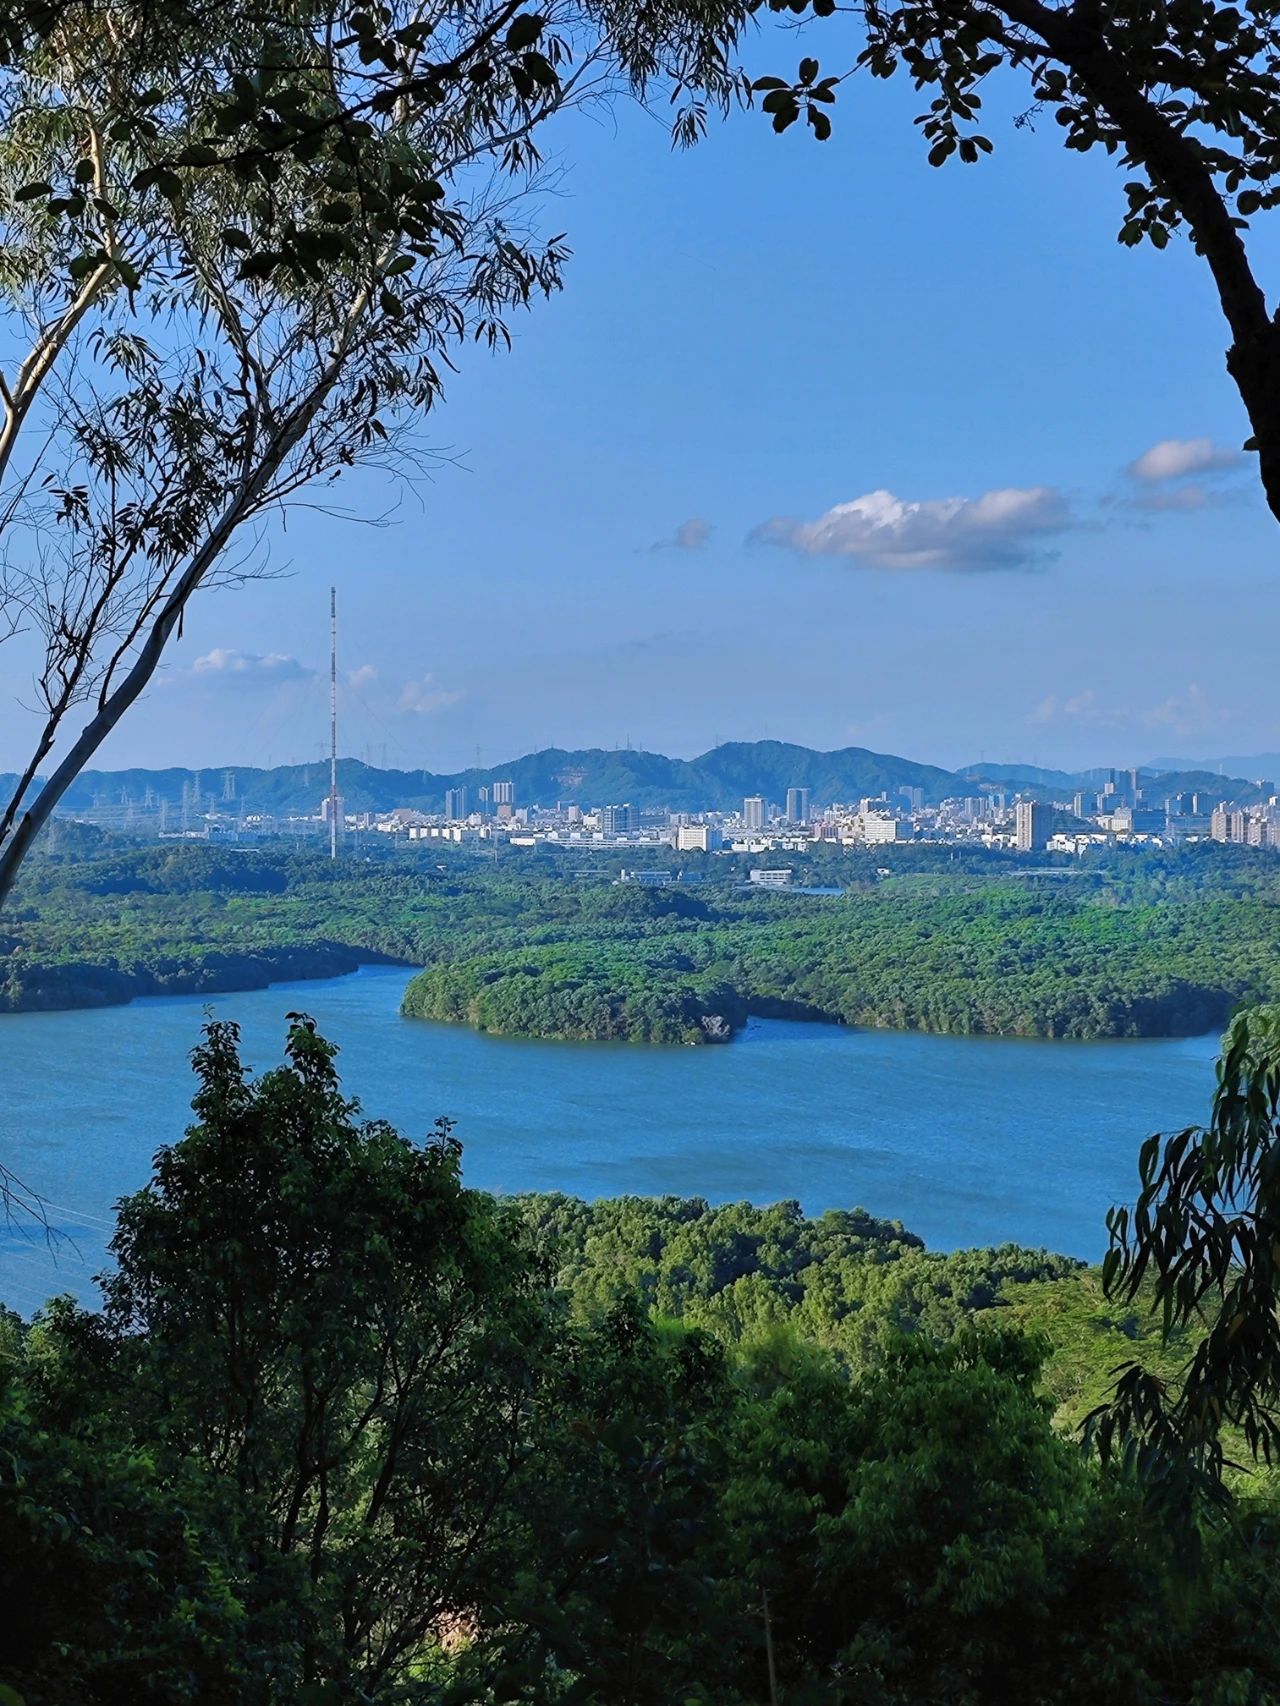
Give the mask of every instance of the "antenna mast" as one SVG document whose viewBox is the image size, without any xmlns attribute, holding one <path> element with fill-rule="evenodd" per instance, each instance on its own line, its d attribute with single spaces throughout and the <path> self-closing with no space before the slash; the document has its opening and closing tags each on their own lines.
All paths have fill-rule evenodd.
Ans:
<svg viewBox="0 0 1280 1706">
<path fill-rule="evenodd" d="M 337 762 L 337 641 L 336 588 L 331 587 L 330 728 L 330 780 L 329 803 L 330 856 L 335 861 L 338 854 L 338 828 L 337 819 L 338 797 Z"/>
</svg>

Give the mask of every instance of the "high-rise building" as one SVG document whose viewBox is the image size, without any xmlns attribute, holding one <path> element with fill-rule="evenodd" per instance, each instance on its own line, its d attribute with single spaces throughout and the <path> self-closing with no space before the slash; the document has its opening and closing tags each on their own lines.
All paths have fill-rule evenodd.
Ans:
<svg viewBox="0 0 1280 1706">
<path fill-rule="evenodd" d="M 1210 821 L 1210 834 L 1212 839 L 1219 842 L 1228 842 L 1231 838 L 1231 816 L 1224 803 L 1213 810 Z"/>
<path fill-rule="evenodd" d="M 631 805 L 629 803 L 620 805 L 610 805 L 602 807 L 600 813 L 600 822 L 603 833 L 608 836 L 617 836 L 630 833 L 635 826 L 635 814 Z"/>
<path fill-rule="evenodd" d="M 446 819 L 450 821 L 459 821 L 465 819 L 467 815 L 467 791 L 464 786 L 446 790 L 444 814 Z"/>
<path fill-rule="evenodd" d="M 766 804 L 763 796 L 758 795 L 745 798 L 743 804 L 743 810 L 742 814 L 745 827 L 749 830 L 757 831 L 763 829 L 766 821 Z"/>
<path fill-rule="evenodd" d="M 679 826 L 676 831 L 676 850 L 681 852 L 694 851 L 710 852 L 719 848 L 721 844 L 721 836 L 719 830 L 710 825 L 705 824 L 687 824 Z"/>
<path fill-rule="evenodd" d="M 490 795 L 495 806 L 506 804 L 513 806 L 515 802 L 514 791 L 514 783 L 509 781 L 498 781 L 491 784 Z"/>
<path fill-rule="evenodd" d="M 1053 820 L 1053 808 L 1043 802 L 1023 800 L 1016 802 L 1015 827 L 1016 846 L 1019 851 L 1042 850 L 1046 845 L 1052 832 Z"/>
<path fill-rule="evenodd" d="M 806 823 L 810 816 L 810 790 L 806 787 L 792 787 L 787 789 L 785 815 L 789 823 Z"/>
</svg>

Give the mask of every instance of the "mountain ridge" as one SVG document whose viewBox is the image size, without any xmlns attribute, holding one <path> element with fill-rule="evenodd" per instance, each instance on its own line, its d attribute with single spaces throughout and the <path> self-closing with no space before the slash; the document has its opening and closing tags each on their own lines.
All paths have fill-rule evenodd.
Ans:
<svg viewBox="0 0 1280 1706">
<path fill-rule="evenodd" d="M 723 743 L 690 760 L 634 749 L 544 749 L 499 765 L 444 773 L 378 768 L 349 757 L 339 760 L 339 787 L 348 811 L 386 811 L 398 806 L 439 812 L 447 789 L 465 787 L 474 808 L 480 788 L 501 781 L 513 782 L 517 805 L 630 803 L 638 808 L 668 806 L 675 810 L 737 809 L 745 796 L 760 794 L 782 805 L 788 787 L 809 788 L 812 803 L 847 802 L 909 787 L 922 789 L 926 802 L 977 792 L 982 786 L 1020 788 L 1044 794 L 1097 786 L 1105 771 L 1062 772 L 1026 765 L 984 763 L 956 771 L 856 746 L 823 751 L 775 740 Z M 179 767 L 86 771 L 72 786 L 58 809 L 71 817 L 100 807 L 165 800 L 178 811 L 198 779 L 200 800 L 275 815 L 317 812 L 328 789 L 328 762 L 268 767 L 230 765 L 193 769 Z M 1159 784 L 1172 793 L 1194 788 L 1234 792 L 1242 801 L 1254 791 L 1247 780 L 1199 769 L 1161 774 Z M 11 787 L 16 778 L 0 778 Z"/>
</svg>

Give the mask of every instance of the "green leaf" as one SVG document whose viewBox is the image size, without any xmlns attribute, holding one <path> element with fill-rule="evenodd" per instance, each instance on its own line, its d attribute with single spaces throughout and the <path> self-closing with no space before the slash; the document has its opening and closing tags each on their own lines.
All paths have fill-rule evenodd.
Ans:
<svg viewBox="0 0 1280 1706">
<path fill-rule="evenodd" d="M 22 186 L 15 192 L 14 199 L 18 202 L 29 202 L 52 194 L 52 185 L 42 181 L 29 183 Z"/>
<path fill-rule="evenodd" d="M 800 82 L 807 85 L 812 83 L 818 75 L 819 63 L 815 58 L 803 58 L 799 66 L 799 78 Z"/>
</svg>

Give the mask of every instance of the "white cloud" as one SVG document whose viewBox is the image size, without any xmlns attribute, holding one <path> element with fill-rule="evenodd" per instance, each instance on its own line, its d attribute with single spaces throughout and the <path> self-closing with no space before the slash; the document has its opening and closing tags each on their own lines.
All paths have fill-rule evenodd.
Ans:
<svg viewBox="0 0 1280 1706">
<path fill-rule="evenodd" d="M 270 687 L 309 679 L 316 673 L 291 655 L 281 653 L 255 654 L 228 648 L 218 647 L 198 658 L 187 668 L 171 670 L 163 678 L 165 684 L 195 683 L 212 689 L 226 683 L 238 691 L 260 687 Z"/>
<path fill-rule="evenodd" d="M 1143 713 L 1142 721 L 1148 727 L 1168 730 L 1180 734 L 1198 733 L 1228 720 L 1228 714 L 1214 704 L 1207 693 L 1197 683 L 1191 683 L 1182 695 L 1175 694 Z"/>
<path fill-rule="evenodd" d="M 694 517 L 682 522 L 671 535 L 655 542 L 651 549 L 658 550 L 671 548 L 686 551 L 696 551 L 705 547 L 709 540 L 713 531 L 711 524 L 703 518 Z"/>
<path fill-rule="evenodd" d="M 1027 569 L 1044 560 L 1043 540 L 1073 525 L 1063 493 L 1052 487 L 994 489 L 972 499 L 959 497 L 921 501 L 902 500 L 883 488 L 838 505 L 812 521 L 777 516 L 753 529 L 752 540 L 790 547 L 802 553 L 847 558 L 865 566 L 897 570 L 925 569 L 966 572 Z"/>
<path fill-rule="evenodd" d="M 1127 704 L 1100 702 L 1093 689 L 1084 689 L 1071 696 L 1047 695 L 1026 719 L 1032 724 L 1051 724 L 1068 722 L 1112 729 L 1141 727 L 1163 730 L 1182 735 L 1200 733 L 1229 721 L 1229 714 L 1218 707 L 1201 686 L 1192 682 L 1185 690 L 1149 707 L 1137 708 Z"/>
<path fill-rule="evenodd" d="M 1036 723 L 1047 723 L 1067 719 L 1097 722 L 1113 722 L 1118 720 L 1116 714 L 1108 712 L 1098 704 L 1094 690 L 1086 689 L 1078 693 L 1064 698 L 1052 694 L 1045 697 L 1030 715 L 1029 721 Z"/>
<path fill-rule="evenodd" d="M 1221 471 L 1238 466 L 1244 460 L 1241 452 L 1218 446 L 1208 436 L 1189 439 L 1165 439 L 1148 448 L 1129 465 L 1127 471 L 1131 478 L 1144 483 L 1157 483 L 1183 479 L 1189 476 Z M 1193 503 L 1182 507 L 1199 507 Z"/>
<path fill-rule="evenodd" d="M 432 676 L 428 675 L 418 680 L 406 682 L 401 692 L 397 705 L 399 712 L 416 715 L 429 715 L 455 704 L 464 696 L 462 690 L 448 690 L 435 686 Z"/>
<path fill-rule="evenodd" d="M 358 688 L 371 684 L 378 678 L 378 671 L 374 665 L 366 663 L 348 673 L 346 678 L 349 685 Z"/>
</svg>

